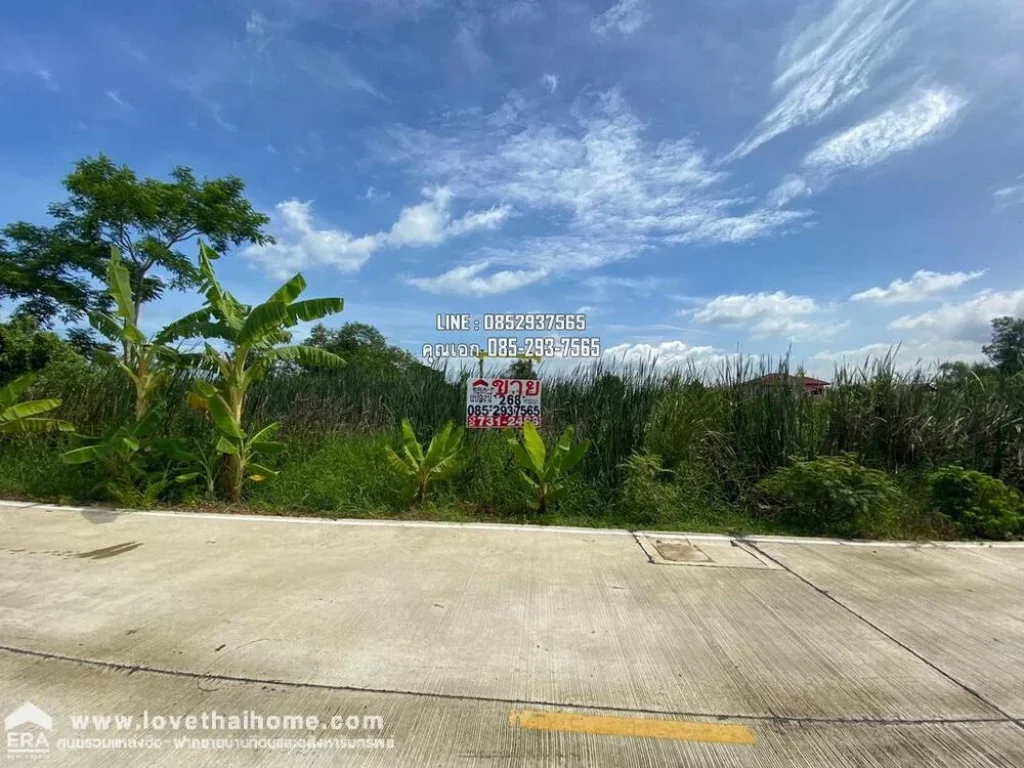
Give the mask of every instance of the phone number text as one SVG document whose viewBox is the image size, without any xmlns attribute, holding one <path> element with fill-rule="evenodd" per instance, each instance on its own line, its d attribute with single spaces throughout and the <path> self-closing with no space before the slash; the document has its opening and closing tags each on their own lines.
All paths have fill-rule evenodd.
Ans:
<svg viewBox="0 0 1024 768">
<path fill-rule="evenodd" d="M 489 357 L 516 357 L 520 356 L 537 357 L 560 357 L 597 358 L 601 356 L 601 340 L 596 337 L 493 337 L 486 340 L 486 352 Z"/>
<path fill-rule="evenodd" d="M 587 320 L 586 314 L 580 313 L 567 314 L 563 313 L 492 313 L 483 315 L 483 331 L 581 331 L 586 330 Z"/>
</svg>

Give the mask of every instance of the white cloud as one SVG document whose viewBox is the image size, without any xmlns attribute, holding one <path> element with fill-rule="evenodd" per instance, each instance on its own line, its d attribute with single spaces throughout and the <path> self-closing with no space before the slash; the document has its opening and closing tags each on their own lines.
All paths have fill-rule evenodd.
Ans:
<svg viewBox="0 0 1024 768">
<path fill-rule="evenodd" d="M 544 73 L 541 78 L 541 82 L 553 95 L 556 91 L 559 83 L 559 75 L 552 73 Z"/>
<path fill-rule="evenodd" d="M 783 207 L 795 198 L 807 196 L 813 193 L 811 188 L 803 177 L 795 174 L 788 174 L 782 180 L 767 196 L 767 203 L 778 208 Z"/>
<path fill-rule="evenodd" d="M 848 168 L 867 167 L 878 163 L 897 153 L 912 150 L 928 141 L 953 119 L 966 103 L 965 99 L 947 88 L 938 87 L 926 91 L 914 100 L 892 108 L 866 121 L 822 141 L 803 160 L 803 165 L 832 172 Z"/>
<path fill-rule="evenodd" d="M 511 90 L 506 94 L 500 107 L 488 116 L 487 121 L 489 125 L 499 128 L 507 128 L 516 124 L 523 112 L 529 108 L 529 102 L 517 90 Z"/>
<path fill-rule="evenodd" d="M 500 205 L 481 212 L 470 212 L 461 218 L 452 220 L 450 208 L 453 195 L 450 189 L 443 187 L 424 190 L 425 201 L 417 205 L 404 208 L 387 237 L 388 244 L 396 246 L 409 245 L 436 245 L 452 237 L 483 229 L 493 229 L 501 225 L 511 214 L 510 206 Z"/>
<path fill-rule="evenodd" d="M 807 212 L 762 209 L 741 215 L 724 215 L 712 216 L 705 212 L 700 213 L 692 220 L 679 222 L 683 231 L 666 235 L 665 241 L 671 243 L 738 243 L 758 239 L 775 230 L 788 231 L 791 227 L 807 217 Z"/>
<path fill-rule="evenodd" d="M 508 0 L 504 2 L 496 4 L 494 11 L 501 22 L 506 24 L 534 19 L 540 15 L 542 11 L 540 0 Z"/>
<path fill-rule="evenodd" d="M 948 302 L 934 310 L 920 314 L 902 316 L 890 323 L 889 328 L 897 330 L 921 330 L 937 337 L 954 341 L 964 341 L 987 342 L 991 337 L 991 319 L 1002 316 L 1024 316 L 1024 290 L 1008 291 L 987 291 L 980 292 L 970 299 L 962 302 Z"/>
<path fill-rule="evenodd" d="M 824 311 L 812 297 L 790 295 L 781 290 L 773 293 L 735 294 L 721 295 L 706 302 L 699 310 L 684 310 L 679 314 L 693 314 L 694 320 L 698 323 L 730 328 L 747 328 L 754 340 L 772 337 L 784 337 L 795 341 L 831 337 L 847 327 L 848 323 L 815 322 L 813 316 Z"/>
<path fill-rule="evenodd" d="M 821 141 L 802 160 L 803 174 L 788 174 L 766 197 L 766 204 L 781 209 L 796 198 L 808 196 L 826 188 L 838 173 L 850 169 L 869 167 L 882 162 L 894 154 L 913 150 L 937 138 L 966 104 L 966 99 L 946 88 L 936 87 L 923 92 L 910 94 L 899 103 L 878 115 Z M 799 215 L 806 212 L 793 212 Z"/>
<path fill-rule="evenodd" d="M 105 92 L 108 99 L 118 106 L 124 108 L 130 107 L 130 104 L 125 100 L 124 100 L 118 92 L 114 90 L 109 90 Z"/>
<path fill-rule="evenodd" d="M 245 28 L 247 38 L 254 42 L 258 43 L 265 38 L 267 33 L 266 28 L 267 26 L 265 17 L 260 12 L 252 12 L 246 22 Z"/>
<path fill-rule="evenodd" d="M 741 294 L 721 295 L 708 302 L 693 315 L 697 322 L 728 327 L 744 327 L 759 321 L 788 319 L 817 312 L 819 307 L 812 297 L 788 295 L 783 290 L 772 293 L 761 292 L 754 294 Z"/>
<path fill-rule="evenodd" d="M 772 88 L 779 98 L 774 107 L 766 114 L 752 134 L 729 155 L 729 160 L 741 157 L 781 134 L 801 125 L 815 123 L 829 113 L 848 103 L 867 88 L 871 77 L 898 50 L 903 38 L 899 25 L 915 0 L 838 0 L 822 18 L 804 28 L 779 50 L 777 61 L 777 75 Z"/>
<path fill-rule="evenodd" d="M 492 247 L 473 254 L 473 261 L 485 260 L 517 269 L 547 269 L 553 273 L 592 268 L 638 255 L 645 250 L 669 243 L 705 244 L 748 241 L 793 228 L 806 213 L 749 207 L 749 200 L 739 199 L 720 189 L 727 175 L 710 167 L 704 152 L 688 139 L 647 141 L 646 126 L 627 107 L 617 89 L 594 97 L 582 97 L 573 108 L 574 123 L 544 123 L 531 118 L 529 113 L 518 115 L 516 122 L 495 125 L 490 116 L 459 116 L 456 129 L 440 135 L 403 126 L 392 129 L 389 142 L 377 150 L 388 161 L 410 167 L 419 178 L 439 179 L 459 197 L 515 205 L 516 209 L 542 213 L 549 221 L 564 222 L 564 230 L 557 234 L 536 236 L 499 249 Z"/>
<path fill-rule="evenodd" d="M 827 375 L 827 368 L 812 365 L 816 362 L 832 366 L 851 367 L 870 370 L 873 364 L 889 359 L 897 370 L 906 371 L 918 369 L 926 371 L 943 362 L 976 362 L 984 358 L 980 345 L 972 341 L 954 341 L 944 340 L 926 341 L 914 340 L 904 343 L 894 339 L 890 342 L 875 342 L 851 349 L 819 352 L 811 357 L 812 369 L 821 375 Z"/>
<path fill-rule="evenodd" d="M 371 185 L 367 189 L 364 196 L 366 200 L 384 200 L 391 197 L 391 193 L 388 191 L 377 190 L 375 187 Z"/>
<path fill-rule="evenodd" d="M 917 270 L 909 280 L 895 279 L 886 288 L 876 286 L 849 296 L 851 301 L 866 301 L 887 304 L 910 303 L 924 300 L 937 293 L 958 288 L 967 282 L 978 278 L 985 274 L 984 270 L 969 272 L 940 273 L 926 270 Z"/>
<path fill-rule="evenodd" d="M 508 206 L 498 206 L 479 212 L 471 211 L 456 220 L 451 217 L 452 192 L 446 188 L 424 189 L 425 202 L 403 208 L 390 231 L 358 236 L 341 229 L 317 227 L 313 222 L 312 203 L 292 199 L 276 205 L 280 231 L 275 244 L 249 246 L 243 253 L 251 260 L 262 265 L 277 277 L 307 266 L 332 266 L 344 272 L 358 271 L 376 251 L 384 247 L 435 246 L 449 239 L 480 230 L 493 229 L 501 225 L 512 212 Z"/>
<path fill-rule="evenodd" d="M 883 357 L 897 349 L 899 345 L 895 343 L 878 342 L 865 345 L 857 348 L 837 351 L 824 351 L 813 355 L 811 359 L 817 361 L 853 363 L 858 363 L 870 358 Z"/>
<path fill-rule="evenodd" d="M 1024 183 L 1016 183 L 998 189 L 993 192 L 993 199 L 996 204 L 997 209 L 1001 210 L 1010 206 L 1020 204 L 1024 204 Z M 1016 177 L 1018 181 L 1024 179 L 1024 175 Z"/>
<path fill-rule="evenodd" d="M 284 277 L 301 268 L 312 266 L 332 266 L 342 271 L 351 272 L 359 270 L 384 243 L 384 238 L 380 233 L 357 237 L 343 230 L 328 228 L 320 229 L 315 226 L 312 217 L 312 203 L 292 199 L 280 203 L 275 207 L 283 229 L 274 244 L 248 246 L 243 253 L 246 257 L 263 266 L 276 277 Z"/>
<path fill-rule="evenodd" d="M 628 291 L 641 295 L 649 295 L 657 289 L 665 285 L 667 279 L 650 276 L 638 278 L 606 275 L 597 275 L 586 278 L 583 282 L 584 285 L 593 291 L 595 295 L 604 296 L 610 293 Z"/>
<path fill-rule="evenodd" d="M 455 48 L 460 54 L 468 70 L 477 77 L 490 68 L 492 62 L 490 57 L 483 48 L 480 39 L 482 31 L 482 22 L 474 18 L 466 17 L 459 22 L 454 41 Z"/>
<path fill-rule="evenodd" d="M 645 363 L 656 363 L 659 367 L 672 368 L 693 366 L 699 369 L 712 365 L 716 365 L 728 359 L 731 356 L 711 346 L 692 346 L 680 340 L 674 340 L 654 344 L 642 343 L 632 344 L 626 343 L 611 347 L 604 351 L 603 356 L 608 362 L 629 365 Z"/>
<path fill-rule="evenodd" d="M 617 31 L 624 35 L 629 35 L 638 30 L 651 17 L 646 7 L 646 0 L 617 0 L 617 2 L 591 21 L 591 28 L 594 33 L 600 36 L 606 36 L 613 31 Z"/>
<path fill-rule="evenodd" d="M 59 91 L 60 89 L 52 73 L 47 68 L 39 68 L 37 71 L 38 76 L 42 79 L 48 89 L 52 91 Z"/>
<path fill-rule="evenodd" d="M 431 293 L 482 296 L 492 295 L 518 289 L 539 281 L 547 276 L 547 271 L 542 269 L 522 270 L 502 270 L 486 275 L 480 274 L 492 265 L 487 261 L 475 263 L 456 267 L 434 277 L 405 278 L 407 283 Z"/>
<path fill-rule="evenodd" d="M 763 319 L 751 327 L 751 338 L 755 340 L 761 340 L 773 337 L 784 338 L 795 342 L 818 341 L 829 339 L 850 327 L 850 321 L 831 323 L 817 323 L 783 317 Z"/>
</svg>

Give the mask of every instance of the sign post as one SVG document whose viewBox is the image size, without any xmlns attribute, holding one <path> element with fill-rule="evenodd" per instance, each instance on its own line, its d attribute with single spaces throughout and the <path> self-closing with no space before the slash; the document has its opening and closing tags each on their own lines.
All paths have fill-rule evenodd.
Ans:
<svg viewBox="0 0 1024 768">
<path fill-rule="evenodd" d="M 496 429 L 521 427 L 528 421 L 539 427 L 541 426 L 541 401 L 542 381 L 535 379 L 511 379 L 497 378 L 491 379 L 482 377 L 468 381 L 466 407 L 466 429 Z"/>
</svg>

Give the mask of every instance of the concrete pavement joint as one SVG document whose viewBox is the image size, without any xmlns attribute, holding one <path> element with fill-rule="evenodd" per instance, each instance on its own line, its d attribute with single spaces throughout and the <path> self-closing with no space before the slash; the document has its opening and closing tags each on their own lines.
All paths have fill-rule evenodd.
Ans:
<svg viewBox="0 0 1024 768">
<path fill-rule="evenodd" d="M 639 547 L 647 559 L 649 564 L 657 564 L 651 554 L 647 550 L 644 546 L 639 537 L 638 532 L 634 531 L 630 531 L 630 533 L 638 547 Z"/>
<path fill-rule="evenodd" d="M 1004 717 L 1004 722 L 1009 722 L 1024 730 L 1024 725 L 1007 712 L 955 677 L 924 656 L 853 609 L 831 594 L 757 546 L 754 542 L 747 540 L 748 545 L 817 592 L 843 609 L 905 651 L 988 707 Z"/>
<path fill-rule="evenodd" d="M 1024 727 L 1022 723 L 993 706 L 975 693 L 983 702 L 1004 716 L 987 718 L 858 718 L 733 714 L 721 714 L 567 703 L 539 700 L 532 700 L 354 686 L 327 683 L 301 682 L 220 674 L 201 673 L 75 657 L 57 653 L 0 645 L 0 652 L 121 672 L 131 675 L 139 673 L 194 680 L 277 686 L 288 688 L 407 696 L 450 701 L 466 701 L 507 705 L 511 707 L 536 706 L 575 712 L 595 711 L 725 721 L 835 725 L 891 726 L 912 725 L 1013 724 Z"/>
</svg>

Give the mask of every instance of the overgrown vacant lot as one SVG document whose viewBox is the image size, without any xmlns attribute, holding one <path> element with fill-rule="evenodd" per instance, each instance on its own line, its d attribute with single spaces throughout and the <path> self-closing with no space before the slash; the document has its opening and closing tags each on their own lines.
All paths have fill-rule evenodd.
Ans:
<svg viewBox="0 0 1024 768">
<path fill-rule="evenodd" d="M 1024 483 L 1024 382 L 1021 377 L 948 366 L 939 376 L 897 373 L 888 360 L 863 369 L 839 370 L 831 390 L 820 396 L 804 395 L 796 377 L 773 383 L 751 381 L 763 371 L 745 367 L 725 371 L 713 382 L 690 373 L 665 374 L 644 366 L 615 370 L 588 367 L 544 382 L 544 435 L 550 444 L 567 425 L 592 444 L 562 500 L 540 516 L 518 480 L 519 469 L 506 434 L 472 432 L 465 437 L 462 472 L 431 487 L 426 503 L 410 506 L 404 485 L 386 459 L 385 445 L 399 446 L 398 423 L 407 417 L 424 443 L 448 420 L 459 423 L 464 409 L 465 380 L 414 365 L 406 368 L 352 365 L 333 371 L 280 370 L 254 386 L 249 395 L 246 420 L 255 426 L 279 421 L 286 450 L 271 461 L 279 476 L 247 484 L 243 501 L 230 507 L 275 513 L 472 520 L 507 520 L 656 529 L 814 533 L 869 537 L 1014 537 L 1020 534 L 1020 489 Z M 214 505 L 200 484 L 168 482 L 148 498 L 143 487 L 96 491 L 102 480 L 98 465 L 67 466 L 59 458 L 77 439 L 62 434 L 8 438 L 0 450 L 0 495 L 55 500 L 97 500 L 125 504 Z M 60 416 L 74 423 L 82 434 L 101 434 L 130 419 L 135 395 L 120 371 L 93 365 L 45 371 L 33 393 L 63 399 Z M 206 414 L 186 406 L 194 377 L 182 373 L 168 385 L 161 431 L 203 444 L 210 432 Z M 168 458 L 163 469 L 168 480 L 194 469 Z"/>
<path fill-rule="evenodd" d="M 462 432 L 468 371 L 433 369 L 359 319 L 338 325 L 343 297 L 309 295 L 303 274 L 293 274 L 255 305 L 234 295 L 221 259 L 235 248 L 258 249 L 271 243 L 270 220 L 244 197 L 245 183 L 235 176 L 199 180 L 189 167 L 175 167 L 167 180 L 144 177 L 104 155 L 82 158 L 63 180 L 68 199 L 48 206 L 49 223 L 14 222 L 0 228 L 0 296 L 10 314 L 0 325 L 0 496 L 146 507 L 160 505 L 341 516 L 407 516 L 462 520 L 509 520 L 654 529 L 810 533 L 853 537 L 1010 538 L 1024 535 L 1024 317 L 992 317 L 992 342 L 981 350 L 990 363 L 946 363 L 926 372 L 900 373 L 890 357 L 835 372 L 831 388 L 804 378 L 800 371 L 735 355 L 723 370 L 666 371 L 653 361 L 631 367 L 609 359 L 569 372 L 519 357 L 495 375 L 543 379 L 543 432 L 526 425 L 517 433 Z M 156 330 L 150 302 L 180 288 L 202 304 Z M 535 419 L 537 406 L 512 397 L 499 405 L 509 417 Z M 963 281 L 981 274 L 945 276 Z"/>
</svg>

